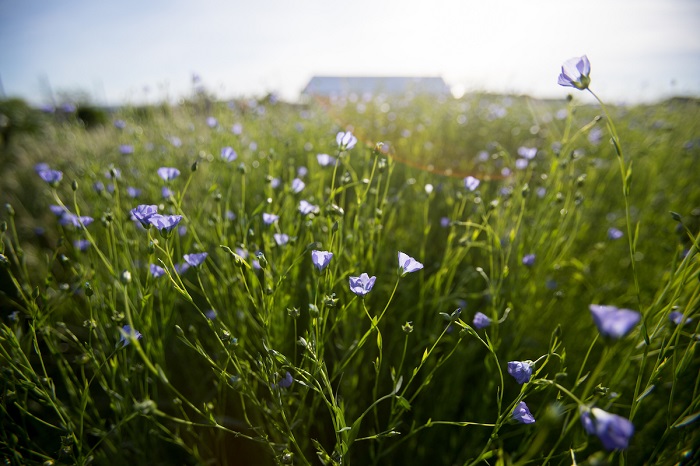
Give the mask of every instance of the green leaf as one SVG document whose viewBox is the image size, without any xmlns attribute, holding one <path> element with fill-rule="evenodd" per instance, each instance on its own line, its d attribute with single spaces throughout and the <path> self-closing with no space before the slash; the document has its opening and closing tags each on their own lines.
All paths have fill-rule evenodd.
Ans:
<svg viewBox="0 0 700 466">
<path fill-rule="evenodd" d="M 677 428 L 684 427 L 691 424 L 696 421 L 700 418 L 700 411 L 685 417 L 678 422 L 672 425 L 672 427 Z"/>
</svg>

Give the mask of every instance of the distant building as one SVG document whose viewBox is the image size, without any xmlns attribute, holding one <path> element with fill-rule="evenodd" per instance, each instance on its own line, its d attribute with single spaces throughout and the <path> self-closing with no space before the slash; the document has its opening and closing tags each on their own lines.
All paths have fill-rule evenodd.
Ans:
<svg viewBox="0 0 700 466">
<path fill-rule="evenodd" d="M 344 97 L 354 94 L 359 96 L 384 94 L 391 95 L 400 95 L 408 93 L 437 95 L 446 96 L 450 95 L 450 89 L 441 77 L 348 77 L 314 76 L 303 90 L 301 95 L 320 97 Z"/>
</svg>

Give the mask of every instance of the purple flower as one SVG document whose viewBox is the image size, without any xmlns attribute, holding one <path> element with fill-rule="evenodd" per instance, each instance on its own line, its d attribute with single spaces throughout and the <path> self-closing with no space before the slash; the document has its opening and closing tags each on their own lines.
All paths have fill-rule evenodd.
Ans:
<svg viewBox="0 0 700 466">
<path fill-rule="evenodd" d="M 103 183 L 104 182 L 98 181 L 93 184 L 93 188 L 98 194 L 104 191 L 105 187 Z"/>
<path fill-rule="evenodd" d="M 81 228 L 85 227 L 94 222 L 94 218 L 87 216 L 79 216 L 69 212 L 65 212 L 63 216 L 59 220 L 60 225 L 72 225 L 77 228 Z"/>
<path fill-rule="evenodd" d="M 63 174 L 61 171 L 49 169 L 47 165 L 44 169 L 37 168 L 37 174 L 46 182 L 50 184 L 55 185 L 62 180 Z M 45 164 L 40 164 L 39 166 Z"/>
<path fill-rule="evenodd" d="M 537 148 L 532 147 L 520 146 L 517 151 L 518 155 L 526 159 L 531 160 L 536 156 L 537 152 Z"/>
<path fill-rule="evenodd" d="M 236 215 L 233 211 L 229 210 L 227 210 L 225 214 L 225 218 L 230 221 L 232 221 L 236 219 Z"/>
<path fill-rule="evenodd" d="M 89 247 L 91 243 L 87 240 L 83 239 L 78 239 L 73 242 L 74 248 L 82 252 L 86 251 Z"/>
<path fill-rule="evenodd" d="M 120 343 L 124 346 L 128 345 L 131 341 L 132 338 L 139 340 L 142 338 L 142 334 L 137 330 L 133 329 L 128 325 L 124 325 L 120 330 L 121 337 L 120 338 Z"/>
<path fill-rule="evenodd" d="M 281 185 L 281 181 L 279 178 L 275 177 L 270 180 L 270 185 L 272 189 L 276 189 L 280 187 Z"/>
<path fill-rule="evenodd" d="M 119 150 L 122 155 L 126 155 L 133 154 L 134 150 L 133 146 L 128 144 L 124 144 L 120 145 Z"/>
<path fill-rule="evenodd" d="M 163 198 L 167 199 L 173 196 L 174 194 L 174 192 L 166 186 L 163 186 L 161 192 Z"/>
<path fill-rule="evenodd" d="M 141 190 L 137 188 L 129 186 L 128 188 L 127 186 L 127 195 L 131 198 L 136 198 L 141 194 Z"/>
<path fill-rule="evenodd" d="M 149 269 L 151 274 L 154 278 L 158 278 L 164 275 L 165 273 L 165 269 L 158 265 L 154 264 L 149 264 Z"/>
<path fill-rule="evenodd" d="M 242 132 L 243 128 L 241 124 L 239 123 L 234 123 L 231 128 L 231 132 L 236 135 L 240 135 Z"/>
<path fill-rule="evenodd" d="M 153 214 L 147 221 L 162 233 L 169 233 L 179 224 L 182 219 L 182 215 L 167 215 Z"/>
<path fill-rule="evenodd" d="M 620 230 L 616 228 L 612 227 L 608 229 L 607 234 L 608 239 L 612 240 L 616 240 L 622 238 L 625 234 Z"/>
<path fill-rule="evenodd" d="M 205 311 L 205 315 L 209 320 L 213 320 L 216 319 L 217 315 L 217 311 L 213 309 L 212 309 Z"/>
<path fill-rule="evenodd" d="M 601 335 L 613 338 L 619 338 L 627 334 L 640 320 L 641 314 L 638 312 L 626 309 L 619 309 L 613 306 L 605 305 L 599 305 L 591 304 L 589 308 L 595 323 Z"/>
<path fill-rule="evenodd" d="M 317 160 L 320 166 L 324 167 L 332 165 L 336 162 L 335 158 L 329 155 L 324 153 L 325 154 L 317 154 Z"/>
<path fill-rule="evenodd" d="M 207 117 L 206 121 L 207 125 L 211 128 L 213 128 L 217 127 L 218 123 L 218 120 L 214 117 L 210 117 L 212 116 L 208 117 Z"/>
<path fill-rule="evenodd" d="M 221 149 L 221 157 L 224 161 L 229 162 L 231 162 L 237 159 L 237 154 L 233 148 L 228 146 Z"/>
<path fill-rule="evenodd" d="M 561 69 L 561 73 L 558 78 L 558 84 L 562 86 L 574 87 L 575 88 L 581 90 L 587 89 L 590 83 L 590 63 L 586 55 L 569 59 L 563 65 Z"/>
<path fill-rule="evenodd" d="M 514 409 L 512 416 L 514 420 L 524 424 L 530 424 L 535 423 L 535 418 L 531 413 L 526 403 L 521 401 Z"/>
<path fill-rule="evenodd" d="M 402 277 L 408 274 L 419 270 L 423 268 L 423 264 L 415 260 L 415 259 L 400 251 L 399 250 L 398 255 L 399 268 L 401 269 L 401 275 Z"/>
<path fill-rule="evenodd" d="M 170 136 L 167 138 L 171 144 L 172 145 L 175 147 L 179 147 L 183 144 L 182 143 L 181 139 L 175 136 Z"/>
<path fill-rule="evenodd" d="M 510 375 L 514 377 L 517 383 L 522 384 L 529 381 L 531 377 L 532 373 L 532 364 L 528 361 L 512 361 L 508 363 L 507 371 Z"/>
<path fill-rule="evenodd" d="M 274 214 L 268 213 L 263 213 L 262 215 L 263 221 L 265 225 L 270 225 L 274 223 L 279 220 L 279 216 Z"/>
<path fill-rule="evenodd" d="M 149 228 L 151 216 L 152 217 L 157 214 L 158 206 L 156 205 L 139 205 L 130 211 L 132 218 L 140 222 L 145 228 Z"/>
<path fill-rule="evenodd" d="M 525 266 L 530 267 L 534 265 L 536 257 L 535 254 L 528 254 L 523 257 L 522 262 Z"/>
<path fill-rule="evenodd" d="M 301 178 L 305 177 L 308 173 L 308 169 L 304 166 L 301 166 L 297 168 L 297 175 L 300 179 Z"/>
<path fill-rule="evenodd" d="M 184 274 L 190 267 L 190 265 L 186 263 L 180 263 L 174 265 L 174 269 L 177 274 L 180 275 Z"/>
<path fill-rule="evenodd" d="M 299 212 L 303 215 L 307 215 L 312 213 L 316 214 L 319 213 L 319 207 L 310 203 L 309 202 L 305 200 L 301 200 L 298 208 Z"/>
<path fill-rule="evenodd" d="M 626 418 L 610 413 L 598 408 L 593 408 L 589 411 L 584 409 L 581 415 L 581 419 L 584 429 L 589 435 L 594 434 L 599 437 L 605 449 L 609 451 L 616 450 L 623 450 L 628 447 L 630 439 L 634 432 L 634 425 Z"/>
<path fill-rule="evenodd" d="M 277 233 L 273 235 L 275 241 L 278 246 L 281 246 L 286 245 L 289 241 L 289 237 L 287 234 L 281 233 Z"/>
<path fill-rule="evenodd" d="M 350 150 L 357 144 L 357 139 L 349 130 L 348 132 L 341 132 L 337 133 L 336 137 L 336 141 L 340 150 L 341 151 Z"/>
<path fill-rule="evenodd" d="M 440 223 L 441 227 L 446 228 L 450 226 L 451 222 L 451 220 L 447 217 L 443 217 L 440 219 Z"/>
<path fill-rule="evenodd" d="M 326 268 L 329 264 L 333 256 L 333 253 L 328 251 L 323 251 L 313 250 L 311 256 L 312 254 L 312 262 L 320 272 L 321 271 Z"/>
<path fill-rule="evenodd" d="M 464 180 L 465 188 L 469 190 L 469 191 L 473 191 L 476 190 L 480 183 L 480 180 L 472 176 L 467 176 Z"/>
<path fill-rule="evenodd" d="M 357 295 L 363 297 L 371 291 L 374 285 L 376 278 L 375 276 L 369 277 L 367 273 L 363 273 L 358 277 L 349 277 L 349 283 L 351 291 Z"/>
<path fill-rule="evenodd" d="M 292 181 L 291 186 L 292 191 L 296 194 L 300 193 L 305 187 L 305 183 L 299 178 L 296 178 Z"/>
<path fill-rule="evenodd" d="M 279 386 L 283 388 L 288 388 L 293 384 L 294 380 L 291 374 L 287 371 L 285 375 L 278 383 Z"/>
<path fill-rule="evenodd" d="M 57 205 L 50 205 L 49 207 L 53 214 L 60 218 L 61 217 L 65 214 L 69 212 L 65 207 Z"/>
<path fill-rule="evenodd" d="M 126 123 L 124 120 L 118 119 L 113 122 L 114 126 L 118 129 L 123 129 L 126 127 Z"/>
<path fill-rule="evenodd" d="M 157 170 L 158 175 L 165 181 L 170 181 L 176 178 L 180 175 L 180 171 L 178 169 L 171 167 L 162 167 Z"/>
<path fill-rule="evenodd" d="M 520 158 L 515 161 L 515 168 L 519 170 L 523 170 L 526 169 L 529 163 L 529 160 L 522 158 Z"/>
<path fill-rule="evenodd" d="M 690 318 L 688 318 L 683 321 L 683 313 L 678 311 L 672 311 L 669 315 L 669 320 L 676 325 L 681 325 L 690 323 L 693 320 Z"/>
<path fill-rule="evenodd" d="M 186 254 L 183 257 L 186 263 L 193 267 L 196 267 L 202 264 L 208 255 L 207 251 L 202 253 Z"/>
<path fill-rule="evenodd" d="M 478 329 L 482 329 L 489 326 L 491 323 L 491 319 L 484 314 L 480 312 L 476 312 L 476 313 L 473 320 L 473 325 Z"/>
</svg>

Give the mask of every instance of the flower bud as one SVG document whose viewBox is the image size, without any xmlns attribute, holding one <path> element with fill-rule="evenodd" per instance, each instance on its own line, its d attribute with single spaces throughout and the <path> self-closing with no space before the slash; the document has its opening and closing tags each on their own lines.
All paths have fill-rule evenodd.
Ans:
<svg viewBox="0 0 700 466">
<path fill-rule="evenodd" d="M 78 189 L 78 182 L 75 180 L 73 180 L 71 184 L 71 187 L 73 191 L 77 191 Z"/>
</svg>

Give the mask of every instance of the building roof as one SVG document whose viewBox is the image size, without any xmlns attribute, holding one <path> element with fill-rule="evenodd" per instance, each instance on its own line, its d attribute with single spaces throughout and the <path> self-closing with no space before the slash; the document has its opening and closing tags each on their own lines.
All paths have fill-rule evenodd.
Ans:
<svg viewBox="0 0 700 466">
<path fill-rule="evenodd" d="M 303 95 L 334 97 L 340 97 L 352 94 L 363 95 L 367 94 L 374 95 L 383 94 L 394 95 L 408 93 L 442 95 L 450 94 L 450 89 L 441 77 L 351 77 L 329 76 L 314 76 L 309 82 L 302 92 Z"/>
</svg>

